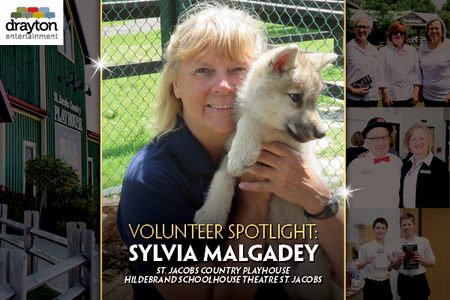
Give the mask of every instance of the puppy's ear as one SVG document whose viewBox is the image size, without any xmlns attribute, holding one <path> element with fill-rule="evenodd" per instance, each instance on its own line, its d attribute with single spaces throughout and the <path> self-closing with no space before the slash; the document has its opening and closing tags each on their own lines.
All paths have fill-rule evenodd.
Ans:
<svg viewBox="0 0 450 300">
<path fill-rule="evenodd" d="M 305 55 L 308 55 L 308 58 L 315 68 L 317 72 L 321 72 L 326 66 L 336 60 L 338 56 L 334 53 L 305 53 Z"/>
<path fill-rule="evenodd" d="M 273 56 L 272 56 L 269 64 L 269 68 L 273 68 L 274 72 L 283 73 L 290 69 L 294 68 L 296 64 L 297 55 L 299 50 L 297 46 L 293 45 L 288 45 L 290 46 L 281 47 L 273 51 Z"/>
</svg>

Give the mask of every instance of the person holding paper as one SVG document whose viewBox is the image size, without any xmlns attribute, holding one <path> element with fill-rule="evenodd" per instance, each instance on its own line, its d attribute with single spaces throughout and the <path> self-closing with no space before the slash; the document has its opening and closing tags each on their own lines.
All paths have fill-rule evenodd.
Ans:
<svg viewBox="0 0 450 300">
<path fill-rule="evenodd" d="M 394 264 L 393 257 L 394 249 L 392 245 L 385 244 L 385 238 L 388 228 L 388 222 L 383 218 L 376 218 L 373 223 L 373 231 L 376 237 L 370 242 L 366 243 L 361 246 L 358 252 L 358 261 L 357 266 L 358 270 L 362 270 L 362 277 L 365 281 L 364 290 L 364 300 L 389 300 L 393 298 L 389 276 Z"/>
<path fill-rule="evenodd" d="M 415 235 L 414 230 L 416 226 L 414 216 L 409 213 L 405 213 L 400 218 L 400 227 L 403 234 L 403 238 L 394 243 L 394 269 L 398 271 L 397 291 L 401 299 L 406 299 L 425 300 L 431 294 L 425 273 L 427 269 L 435 267 L 435 257 L 431 248 L 428 239 L 421 237 Z"/>
<path fill-rule="evenodd" d="M 372 30 L 373 24 L 372 18 L 362 11 L 359 11 L 351 18 L 354 24 L 355 38 L 346 44 L 346 78 L 347 82 L 346 87 L 346 103 L 347 107 L 376 107 L 379 100 L 378 87 L 381 74 L 378 59 L 378 51 L 376 47 L 369 43 L 367 39 Z"/>
</svg>

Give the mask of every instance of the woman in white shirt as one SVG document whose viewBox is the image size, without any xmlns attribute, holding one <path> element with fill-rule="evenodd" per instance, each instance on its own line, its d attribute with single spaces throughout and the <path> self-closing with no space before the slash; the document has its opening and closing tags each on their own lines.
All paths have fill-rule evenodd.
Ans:
<svg viewBox="0 0 450 300">
<path fill-rule="evenodd" d="M 412 107 L 419 101 L 420 82 L 418 76 L 419 65 L 417 52 L 415 48 L 405 44 L 408 35 L 406 25 L 399 21 L 392 24 L 388 30 L 388 36 L 391 43 L 379 50 L 379 60 L 382 77 L 380 85 L 383 93 L 383 106 L 388 107 Z"/>
<path fill-rule="evenodd" d="M 419 62 L 421 70 L 422 92 L 422 96 L 427 107 L 439 107 L 450 106 L 450 42 L 446 37 L 446 30 L 445 25 L 440 18 L 433 18 L 428 21 L 426 28 L 426 33 L 427 41 L 421 44 L 419 51 Z"/>
<path fill-rule="evenodd" d="M 354 24 L 355 38 L 346 44 L 346 90 L 347 88 L 346 96 L 347 106 L 352 107 L 376 107 L 379 101 L 378 82 L 380 79 L 380 75 L 378 59 L 378 49 L 366 40 L 372 30 L 373 22 L 372 18 L 362 11 L 359 11 L 351 18 Z"/>
<path fill-rule="evenodd" d="M 426 125 L 420 124 L 415 124 L 410 127 L 405 135 L 404 144 L 405 148 L 413 154 L 407 156 L 403 161 L 403 166 L 401 172 L 400 203 L 400 208 L 449 208 L 449 172 L 445 163 L 430 152 L 433 145 L 433 137 L 431 131 Z"/>
</svg>

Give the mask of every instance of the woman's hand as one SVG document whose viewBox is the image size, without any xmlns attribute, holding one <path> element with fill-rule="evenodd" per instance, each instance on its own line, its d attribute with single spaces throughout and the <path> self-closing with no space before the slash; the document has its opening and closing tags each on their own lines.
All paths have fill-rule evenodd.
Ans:
<svg viewBox="0 0 450 300">
<path fill-rule="evenodd" d="M 449 92 L 446 97 L 445 103 L 450 103 L 450 92 Z"/>
<path fill-rule="evenodd" d="M 383 103 L 384 107 L 390 107 L 393 102 L 391 97 L 387 89 L 388 88 L 382 88 L 383 98 Z"/>
<path fill-rule="evenodd" d="M 263 177 L 270 181 L 264 182 L 246 182 L 242 180 L 239 186 L 242 190 L 251 191 L 268 192 L 273 193 L 286 200 L 304 207 L 307 212 L 311 214 L 317 214 L 321 212 L 328 200 L 332 199 L 332 194 L 310 166 L 303 155 L 284 144 L 279 142 L 263 143 L 263 150 L 258 159 L 261 164 L 256 164 L 248 170 L 249 173 Z"/>
<path fill-rule="evenodd" d="M 348 88 L 352 94 L 353 93 L 356 96 L 360 97 L 364 97 L 365 95 L 369 93 L 369 88 L 354 88 L 350 86 Z"/>
</svg>

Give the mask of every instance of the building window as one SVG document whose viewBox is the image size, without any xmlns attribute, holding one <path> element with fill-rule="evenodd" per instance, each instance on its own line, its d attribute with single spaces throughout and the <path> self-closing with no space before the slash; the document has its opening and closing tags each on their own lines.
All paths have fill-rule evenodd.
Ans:
<svg viewBox="0 0 450 300">
<path fill-rule="evenodd" d="M 94 181 L 93 174 L 94 174 L 93 171 L 93 158 L 89 157 L 88 158 L 88 183 L 89 185 L 93 185 L 94 184 L 93 179 Z"/>
<path fill-rule="evenodd" d="M 72 31 L 73 25 L 72 27 L 73 22 L 65 6 L 64 13 L 64 40 L 64 44 L 58 46 L 59 51 L 65 54 L 69 59 L 73 60 L 73 29 Z"/>
<path fill-rule="evenodd" d="M 24 141 L 24 162 L 28 161 L 30 159 L 34 159 L 36 156 L 36 145 L 37 144 L 26 141 Z M 30 194 L 35 195 L 35 187 L 29 183 L 27 183 L 26 178 L 24 173 L 24 193 L 26 194 Z"/>
</svg>

